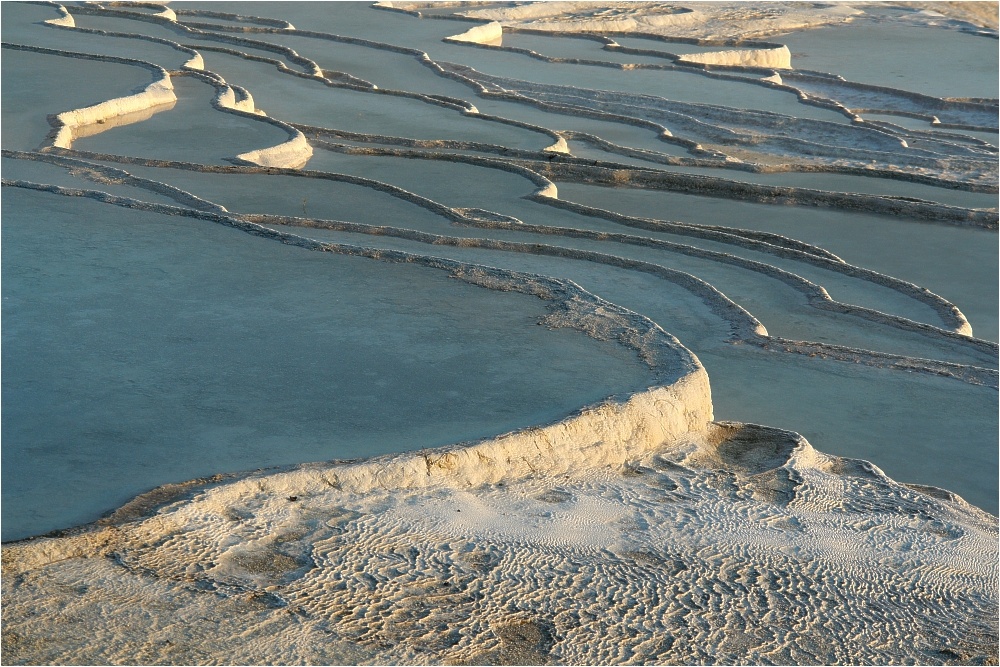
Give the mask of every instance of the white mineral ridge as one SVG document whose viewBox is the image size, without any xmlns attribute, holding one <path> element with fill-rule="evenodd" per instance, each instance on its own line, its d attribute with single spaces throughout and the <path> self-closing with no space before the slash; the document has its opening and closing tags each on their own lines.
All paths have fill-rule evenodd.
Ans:
<svg viewBox="0 0 1000 667">
<path fill-rule="evenodd" d="M 244 90 L 241 97 L 238 97 L 235 90 L 230 86 L 224 85 L 217 91 L 216 98 L 216 102 L 220 107 L 238 110 L 259 115 L 265 115 L 264 112 L 257 110 L 252 96 L 249 92 Z"/>
<path fill-rule="evenodd" d="M 177 19 L 175 12 L 171 8 L 167 7 L 163 7 L 160 11 L 153 15 L 156 16 L 167 19 L 172 21 L 176 21 Z"/>
<path fill-rule="evenodd" d="M 302 133 L 297 132 L 287 141 L 275 146 L 243 153 L 236 156 L 240 160 L 265 167 L 299 168 L 306 164 L 312 155 L 313 149 Z"/>
<path fill-rule="evenodd" d="M 62 6 L 60 5 L 56 8 L 60 15 L 58 18 L 48 19 L 43 22 L 51 25 L 75 28 L 75 21 L 72 15 Z"/>
<path fill-rule="evenodd" d="M 555 143 L 543 149 L 544 152 L 553 152 L 570 154 L 570 149 L 564 137 L 559 137 Z M 541 192 L 538 194 L 542 194 L 545 196 L 552 196 L 553 198 L 557 198 L 557 193 L 555 184 L 553 182 L 550 186 L 551 190 L 547 187 L 544 192 L 550 192 L 553 194 L 545 195 Z"/>
<path fill-rule="evenodd" d="M 476 26 L 462 33 L 446 38 L 451 41 L 466 42 L 494 45 L 500 45 L 502 42 L 502 25 L 496 21 L 490 23 Z"/>
<path fill-rule="evenodd" d="M 200 70 L 204 70 L 204 61 L 201 53 L 196 52 L 190 59 L 183 64 L 183 68 L 188 69 Z"/>
<path fill-rule="evenodd" d="M 53 141 L 53 146 L 69 149 L 78 134 L 74 134 L 78 128 L 89 125 L 102 124 L 118 117 L 142 118 L 141 112 L 158 108 L 171 108 L 177 101 L 169 74 L 163 72 L 161 77 L 150 84 L 140 92 L 129 96 L 113 99 L 91 106 L 59 113 L 56 117 L 61 125 Z"/>
<path fill-rule="evenodd" d="M 787 46 L 771 49 L 743 49 L 684 54 L 678 59 L 683 62 L 718 65 L 752 67 L 764 67 L 778 69 L 791 69 L 791 54 Z"/>
</svg>

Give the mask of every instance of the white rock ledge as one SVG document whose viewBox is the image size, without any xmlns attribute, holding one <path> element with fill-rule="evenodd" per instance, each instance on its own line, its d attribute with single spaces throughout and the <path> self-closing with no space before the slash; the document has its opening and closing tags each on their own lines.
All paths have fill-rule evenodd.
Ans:
<svg viewBox="0 0 1000 667">
<path fill-rule="evenodd" d="M 237 160 L 265 167 L 300 168 L 306 164 L 313 154 L 313 149 L 301 132 L 297 132 L 290 140 L 276 146 L 256 150 L 236 155 Z"/>
<path fill-rule="evenodd" d="M 502 25 L 498 22 L 494 22 L 476 26 L 463 33 L 445 38 L 448 41 L 466 42 L 499 46 L 502 42 Z"/>
<path fill-rule="evenodd" d="M 58 114 L 56 118 L 60 126 L 51 144 L 59 148 L 70 149 L 76 137 L 80 136 L 77 131 L 82 126 L 106 123 L 112 119 L 142 112 L 166 105 L 173 106 L 177 100 L 169 74 L 163 70 L 162 77 L 148 85 L 143 91 L 126 97 L 112 99 L 93 106 L 68 111 Z"/>
<path fill-rule="evenodd" d="M 745 49 L 698 53 L 684 54 L 680 56 L 679 62 L 729 66 L 754 67 L 764 67 L 778 69 L 792 69 L 790 51 L 785 45 L 779 48 L 771 49 Z"/>
</svg>

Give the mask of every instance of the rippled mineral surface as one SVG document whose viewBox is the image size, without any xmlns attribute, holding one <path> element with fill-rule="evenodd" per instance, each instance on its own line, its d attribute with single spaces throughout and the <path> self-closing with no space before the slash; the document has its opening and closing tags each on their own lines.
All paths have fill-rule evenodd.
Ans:
<svg viewBox="0 0 1000 667">
<path fill-rule="evenodd" d="M 2 2 L 3 662 L 14 664 L 997 664 L 998 59 L 996 3 L 763 3 Z"/>
</svg>

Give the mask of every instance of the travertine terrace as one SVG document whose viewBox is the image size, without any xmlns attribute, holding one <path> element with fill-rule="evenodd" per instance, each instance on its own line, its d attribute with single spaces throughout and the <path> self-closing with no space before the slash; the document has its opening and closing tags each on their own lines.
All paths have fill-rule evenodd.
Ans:
<svg viewBox="0 0 1000 667">
<path fill-rule="evenodd" d="M 3 662 L 16 664 L 997 664 L 997 17 L 994 3 L 425 3 L 51 2 L 3 3 L 4 445 Z"/>
</svg>

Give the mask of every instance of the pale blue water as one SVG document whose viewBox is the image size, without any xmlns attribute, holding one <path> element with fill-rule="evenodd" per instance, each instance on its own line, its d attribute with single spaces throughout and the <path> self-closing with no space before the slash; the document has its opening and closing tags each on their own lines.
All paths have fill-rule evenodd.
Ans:
<svg viewBox="0 0 1000 667">
<path fill-rule="evenodd" d="M 444 445 L 559 419 L 586 404 L 647 387 L 655 377 L 634 353 L 616 342 L 538 326 L 546 302 L 525 295 L 477 288 L 433 269 L 303 250 L 203 221 L 115 207 L 97 201 L 8 187 L 3 189 L 3 540 L 10 540 L 91 521 L 155 485 L 219 473 Z M 990 356 L 910 332 L 818 311 L 787 285 L 728 263 L 609 240 L 460 226 L 428 209 L 363 185 L 271 174 L 212 173 L 112 161 L 111 166 L 180 188 L 237 212 L 340 220 L 461 237 L 545 245 L 522 252 L 422 243 L 390 236 L 275 226 L 308 237 L 442 257 L 572 280 L 600 297 L 651 318 L 699 356 L 711 376 L 716 418 L 758 422 L 802 432 L 820 451 L 870 460 L 898 480 L 946 487 L 993 513 L 997 511 L 997 391 L 947 378 L 730 345 L 730 325 L 692 292 L 648 273 L 554 254 L 584 250 L 689 272 L 712 284 L 760 319 L 772 334 L 994 368 Z M 347 72 L 389 89 L 461 98 L 481 110 L 528 126 L 490 121 L 424 100 L 334 87 L 279 72 L 273 65 L 204 49 L 206 68 L 249 91 L 269 117 L 350 132 L 483 143 L 536 152 L 554 141 L 546 129 L 589 132 L 614 143 L 688 157 L 689 152 L 621 119 L 599 119 L 479 96 L 472 87 L 437 74 L 411 54 L 290 35 L 245 33 L 244 38 L 291 46 L 326 69 Z M 598 187 L 555 176 L 561 199 L 642 218 L 770 232 L 820 246 L 851 263 L 913 282 L 956 303 L 981 338 L 997 340 L 997 232 L 845 210 L 767 204 L 626 187 Z M 364 3 L 261 3 L 173 3 L 287 19 L 297 27 L 389 43 L 506 78 L 769 112 L 850 126 L 843 114 L 802 104 L 791 93 L 684 72 L 633 71 L 543 62 L 518 54 L 441 42 L 469 25 L 375 10 Z M 539 185 L 496 165 L 332 153 L 318 148 L 305 168 L 349 174 L 392 184 L 447 206 L 487 209 L 535 225 L 656 238 L 765 262 L 822 284 L 836 298 L 938 326 L 942 322 L 928 306 L 872 283 L 830 274 L 803 261 L 681 232 L 635 228 L 526 199 Z M 996 97 L 996 42 L 949 29 L 862 21 L 773 39 L 791 45 L 795 65 L 933 95 Z M 213 88 L 192 78 L 174 78 L 177 105 L 146 120 L 79 139 L 73 148 L 130 157 L 221 166 L 237 153 L 282 142 L 288 134 L 251 116 L 227 114 L 211 106 Z M 3 147 L 34 151 L 51 128 L 46 115 L 128 94 L 151 81 L 142 67 L 3 50 Z M 44 27 L 50 7 L 3 3 L 4 41 L 141 59 L 175 69 L 186 56 L 163 44 Z M 996 195 L 853 175 L 790 172 L 761 175 L 709 167 L 670 169 L 740 181 L 929 199 L 968 209 L 996 207 Z M 181 206 L 166 194 L 10 155 L 2 161 L 3 176 Z M 146 34 L 187 44 L 242 49 L 252 56 L 279 57 L 264 47 L 226 44 L 145 20 L 79 15 L 80 26 Z M 604 52 L 595 41 L 513 34 L 504 43 L 554 55 L 629 62 L 636 59 Z M 659 168 L 657 164 L 618 156 L 570 140 L 574 156 Z M 453 149 L 456 155 L 503 159 L 498 154 Z M 351 145 L 382 150 L 402 147 L 354 140 Z M 995 170 L 995 153 L 973 158 Z M 650 40 L 621 37 L 619 43 L 637 46 Z"/>
</svg>

